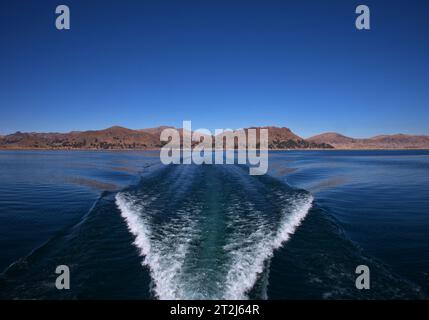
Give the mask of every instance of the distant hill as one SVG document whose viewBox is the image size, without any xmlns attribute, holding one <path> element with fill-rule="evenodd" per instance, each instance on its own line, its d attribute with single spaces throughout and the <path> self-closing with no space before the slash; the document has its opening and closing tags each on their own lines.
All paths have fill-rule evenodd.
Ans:
<svg viewBox="0 0 429 320">
<path fill-rule="evenodd" d="M 18 132 L 8 135 L 0 136 L 0 149 L 73 149 L 96 150 L 133 150 L 160 149 L 165 143 L 160 141 L 160 133 L 167 128 L 175 128 L 168 126 L 163 126 L 138 130 L 134 130 L 118 126 L 114 126 L 103 130 L 75 131 L 67 133 L 31 133 Z M 304 139 L 292 132 L 289 128 L 268 126 L 269 127 L 253 127 L 242 129 L 246 132 L 250 129 L 256 129 L 258 138 L 260 129 L 269 129 L 269 135 L 268 148 L 272 150 L 299 149 L 414 149 L 429 149 L 429 136 L 396 134 L 397 135 L 381 135 L 366 139 L 357 139 L 345 136 L 338 133 L 324 133 L 310 138 Z M 223 134 L 227 136 L 235 133 L 231 131 Z M 178 129 L 181 137 L 183 134 L 182 129 Z M 257 138 L 257 148 L 260 142 Z M 191 145 L 196 145 L 195 140 Z M 239 147 L 236 142 L 235 147 Z"/>
<path fill-rule="evenodd" d="M 324 143 L 320 143 L 308 141 L 300 137 L 294 133 L 287 127 L 281 127 L 268 126 L 264 127 L 253 127 L 242 129 L 247 132 L 250 129 L 256 129 L 257 143 L 259 143 L 260 129 L 267 129 L 269 133 L 268 138 L 268 149 L 274 150 L 295 149 L 332 149 L 332 146 Z"/>
<path fill-rule="evenodd" d="M 0 140 L 0 148 L 7 149 L 120 149 L 148 149 L 161 147 L 159 137 L 144 131 L 133 130 L 117 126 L 101 130 L 95 130 L 78 132 L 62 133 L 25 133 L 17 132 L 13 134 L 4 136 Z"/>
<path fill-rule="evenodd" d="M 358 139 L 347 137 L 337 133 L 325 133 L 308 138 L 307 141 L 311 141 L 317 143 L 326 143 L 331 145 L 337 149 L 429 149 L 429 136 L 421 135 L 407 135 L 403 134 L 387 135 L 381 135 L 370 138 L 362 139 Z"/>
<path fill-rule="evenodd" d="M 154 135 L 158 137 L 160 136 L 162 131 L 169 128 L 176 129 L 175 127 L 171 126 L 158 126 L 160 127 L 148 128 L 147 128 L 139 130 L 137 131 L 144 132 Z"/>
<path fill-rule="evenodd" d="M 162 147 L 165 143 L 160 141 L 160 135 L 163 129 L 175 127 L 163 126 L 138 130 L 134 130 L 118 126 L 114 126 L 103 130 L 75 131 L 67 133 L 26 133 L 20 132 L 0 137 L 0 149 L 73 149 L 96 150 L 126 150 L 130 149 L 134 150 L 155 149 Z M 269 149 L 306 149 L 313 148 L 318 149 L 333 148 L 330 145 L 306 140 L 296 135 L 289 128 L 269 127 L 254 127 L 251 129 L 256 129 L 259 138 L 259 129 L 264 128 L 269 130 Z M 182 129 L 179 129 L 181 137 L 183 134 Z M 197 144 L 194 140 L 193 145 Z M 251 128 L 246 128 L 245 131 Z"/>
<path fill-rule="evenodd" d="M 354 143 L 355 139 L 336 133 L 330 132 L 326 133 L 325 133 L 308 138 L 307 140 L 310 141 L 317 143 L 328 143 L 333 146 L 343 144 Z"/>
<path fill-rule="evenodd" d="M 261 127 L 269 130 L 269 139 L 268 143 L 269 149 L 332 149 L 333 147 L 326 143 L 322 142 L 320 143 L 306 140 L 293 133 L 289 128 L 283 127 L 282 128 L 276 127 Z"/>
</svg>

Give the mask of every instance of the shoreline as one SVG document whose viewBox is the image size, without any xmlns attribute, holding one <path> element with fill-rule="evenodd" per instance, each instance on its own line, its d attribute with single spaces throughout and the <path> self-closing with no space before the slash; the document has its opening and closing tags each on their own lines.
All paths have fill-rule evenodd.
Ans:
<svg viewBox="0 0 429 320">
<path fill-rule="evenodd" d="M 300 149 L 299 148 L 295 149 L 250 149 L 248 150 L 267 151 L 429 151 L 429 148 L 369 148 L 365 149 L 361 148 L 352 149 L 334 148 L 328 148 L 324 149 L 316 148 L 304 148 Z M 67 149 L 45 148 L 0 148 L 0 152 L 3 151 L 68 151 L 75 152 L 73 151 L 100 152 L 130 152 L 153 151 L 160 151 L 160 148 L 154 149 L 150 148 L 146 149 L 89 149 L 85 148 L 79 149 Z M 227 149 L 227 151 L 247 151 L 245 150 L 237 150 Z M 182 150 L 180 149 L 174 149 L 177 150 Z"/>
</svg>

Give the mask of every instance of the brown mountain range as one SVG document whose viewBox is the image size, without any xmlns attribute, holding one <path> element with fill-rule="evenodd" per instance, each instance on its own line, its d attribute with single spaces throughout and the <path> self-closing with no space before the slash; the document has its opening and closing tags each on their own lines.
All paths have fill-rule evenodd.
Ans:
<svg viewBox="0 0 429 320">
<path fill-rule="evenodd" d="M 249 129 L 256 129 L 256 138 L 257 146 L 259 145 L 260 129 L 267 129 L 269 134 L 268 135 L 268 149 L 274 150 L 297 149 L 330 149 L 334 148 L 330 145 L 322 142 L 323 143 L 314 142 L 306 140 L 293 133 L 289 128 L 283 127 L 266 126 L 264 127 L 255 127 L 245 128 L 246 135 Z M 234 132 L 227 132 L 223 134 L 225 136 L 232 135 Z"/>
<path fill-rule="evenodd" d="M 153 134 L 140 130 L 133 130 L 117 126 L 102 130 L 85 131 L 81 132 L 75 131 L 68 133 L 27 133 L 17 132 L 13 134 L 7 135 L 0 138 L 0 148 L 5 149 L 139 149 L 158 148 L 162 146 L 158 138 Z"/>
<path fill-rule="evenodd" d="M 71 150 L 75 149 L 92 150 L 131 150 L 158 149 L 165 144 L 158 139 L 163 129 L 174 127 L 169 126 L 163 126 L 138 130 L 133 130 L 118 126 L 101 130 L 77 131 L 66 133 L 28 133 L 18 132 L 0 137 L 0 149 L 50 149 Z M 429 149 L 429 136 L 393 135 L 378 136 L 367 139 L 354 139 L 335 133 L 326 133 L 306 139 L 301 138 L 286 127 L 274 127 L 251 127 L 256 130 L 259 138 L 259 129 L 269 129 L 269 135 L 268 147 L 273 150 L 296 149 L 403 149 L 411 148 L 416 149 Z M 182 136 L 182 130 L 178 129 Z M 252 128 L 246 128 L 245 131 Z"/>
<path fill-rule="evenodd" d="M 357 139 L 349 137 L 336 133 L 329 132 L 331 133 L 325 133 L 311 137 L 305 140 L 317 143 L 325 143 L 331 145 L 336 149 L 429 149 L 429 136 L 423 135 L 407 135 L 403 134 L 387 135 L 381 135 L 369 138 Z"/>
</svg>

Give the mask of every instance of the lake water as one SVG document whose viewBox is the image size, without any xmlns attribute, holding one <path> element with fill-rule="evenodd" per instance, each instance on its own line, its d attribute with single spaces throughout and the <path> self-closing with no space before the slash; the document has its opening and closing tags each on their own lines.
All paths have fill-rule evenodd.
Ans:
<svg viewBox="0 0 429 320">
<path fill-rule="evenodd" d="M 0 151 L 0 298 L 73 299 L 108 298 L 131 299 L 356 299 L 427 298 L 429 288 L 429 151 L 286 151 L 270 152 L 269 174 L 264 176 L 249 176 L 247 167 L 232 165 L 162 165 L 156 152 Z M 71 273 L 71 289 L 59 291 L 55 287 L 57 265 L 68 265 Z M 357 290 L 355 286 L 357 265 L 368 265 L 371 277 L 371 290 Z"/>
</svg>

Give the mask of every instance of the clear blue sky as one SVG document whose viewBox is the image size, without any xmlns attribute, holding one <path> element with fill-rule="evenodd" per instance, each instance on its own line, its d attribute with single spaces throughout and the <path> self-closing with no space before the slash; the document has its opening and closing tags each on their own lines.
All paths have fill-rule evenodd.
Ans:
<svg viewBox="0 0 429 320">
<path fill-rule="evenodd" d="M 118 125 L 136 129 L 167 124 L 180 127 L 182 120 L 193 120 L 193 128 L 236 128 L 258 125 L 287 126 L 303 137 L 327 131 L 336 131 L 351 136 L 362 137 L 385 133 L 406 133 L 429 134 L 429 1 L 391 1 L 305 0 L 287 1 L 253 0 L 97 1 L 44 1 L 2 0 L 0 6 L 0 32 L 2 45 L 0 51 L 0 134 L 22 131 L 64 131 L 94 129 Z M 71 31 L 59 31 L 54 28 L 55 8 L 59 4 L 68 4 L 71 11 Z M 367 4 L 371 10 L 371 31 L 358 31 L 355 27 L 355 9 L 358 4 Z"/>
</svg>

